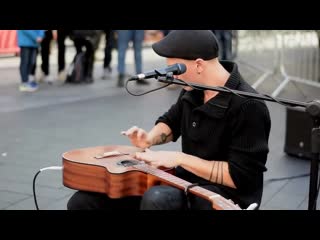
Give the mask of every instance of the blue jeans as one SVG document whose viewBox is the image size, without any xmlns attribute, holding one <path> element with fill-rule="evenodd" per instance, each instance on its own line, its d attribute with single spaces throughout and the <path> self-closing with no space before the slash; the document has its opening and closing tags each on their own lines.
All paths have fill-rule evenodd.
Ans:
<svg viewBox="0 0 320 240">
<path fill-rule="evenodd" d="M 134 50 L 135 66 L 136 73 L 138 74 L 142 72 L 142 45 L 144 38 L 144 30 L 118 30 L 118 73 L 121 74 L 125 74 L 126 72 L 126 68 L 125 63 L 126 53 L 128 46 L 129 42 L 132 41 Z"/>
<path fill-rule="evenodd" d="M 187 199 L 183 191 L 171 186 L 165 186 L 159 185 L 161 186 L 154 186 L 146 191 L 143 196 L 140 205 L 140 210 L 187 210 L 188 208 Z M 196 196 L 192 194 L 189 194 L 190 208 L 192 210 L 212 210 L 212 204 L 208 201 L 202 198 Z"/>
<path fill-rule="evenodd" d="M 116 210 L 124 209 L 129 210 L 187 210 L 187 200 L 185 195 L 183 191 L 173 187 L 169 186 L 154 186 L 149 189 L 144 193 L 142 197 L 138 196 L 134 196 L 117 199 L 113 199 L 109 198 L 106 194 L 81 191 L 76 192 L 69 200 L 67 206 L 67 210 L 84 210 L 93 209 Z M 191 194 L 190 195 L 190 199 L 191 209 L 196 210 L 212 210 L 212 205 L 209 201 Z M 216 187 L 212 186 L 211 188 L 214 188 L 215 192 L 218 192 Z"/>
<path fill-rule="evenodd" d="M 32 68 L 35 63 L 36 59 L 37 48 L 29 47 L 21 47 L 20 50 L 20 72 L 22 83 L 27 83 L 29 79 L 29 74 L 31 74 Z"/>
<path fill-rule="evenodd" d="M 230 60 L 232 57 L 232 31 L 230 30 L 214 30 L 214 32 L 217 38 L 219 46 L 219 55 L 221 60 Z"/>
</svg>

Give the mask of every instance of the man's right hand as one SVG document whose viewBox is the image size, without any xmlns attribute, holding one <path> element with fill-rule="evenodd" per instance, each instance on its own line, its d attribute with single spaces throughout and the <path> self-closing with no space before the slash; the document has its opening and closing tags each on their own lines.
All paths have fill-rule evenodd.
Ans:
<svg viewBox="0 0 320 240">
<path fill-rule="evenodd" d="M 122 131 L 121 134 L 127 136 L 130 140 L 132 145 L 137 146 L 135 147 L 144 148 L 142 149 L 148 148 L 152 145 L 151 141 L 148 137 L 148 133 L 143 129 L 136 127 L 138 126 L 134 126 L 129 129 L 125 131 Z"/>
</svg>

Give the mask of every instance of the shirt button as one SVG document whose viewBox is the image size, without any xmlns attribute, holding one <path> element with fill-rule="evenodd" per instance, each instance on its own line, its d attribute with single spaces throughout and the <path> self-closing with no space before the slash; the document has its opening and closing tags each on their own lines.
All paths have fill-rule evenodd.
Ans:
<svg viewBox="0 0 320 240">
<path fill-rule="evenodd" d="M 192 125 L 194 127 L 196 127 L 197 124 L 195 123 L 197 122 L 193 122 Z"/>
</svg>

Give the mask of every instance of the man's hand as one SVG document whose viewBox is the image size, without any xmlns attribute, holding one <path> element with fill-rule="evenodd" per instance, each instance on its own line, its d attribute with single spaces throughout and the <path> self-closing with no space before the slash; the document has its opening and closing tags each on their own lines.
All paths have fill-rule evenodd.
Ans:
<svg viewBox="0 0 320 240">
<path fill-rule="evenodd" d="M 121 134 L 127 136 L 130 140 L 132 145 L 136 146 L 137 147 L 145 149 L 151 146 L 151 142 L 149 138 L 148 137 L 148 133 L 143 129 L 139 128 L 136 126 L 135 126 L 125 131 L 122 131 Z"/>
<path fill-rule="evenodd" d="M 37 43 L 41 43 L 43 39 L 44 38 L 38 37 L 37 36 L 36 41 Z"/>
<path fill-rule="evenodd" d="M 179 152 L 167 151 L 152 151 L 146 148 L 145 152 L 137 152 L 134 157 L 139 160 L 141 160 L 152 166 L 157 167 L 158 167 L 162 166 L 167 168 L 171 168 L 175 167 L 179 165 L 182 157 L 183 157 L 183 153 Z"/>
<path fill-rule="evenodd" d="M 58 36 L 57 30 L 52 30 L 52 34 L 53 40 L 57 40 Z"/>
</svg>

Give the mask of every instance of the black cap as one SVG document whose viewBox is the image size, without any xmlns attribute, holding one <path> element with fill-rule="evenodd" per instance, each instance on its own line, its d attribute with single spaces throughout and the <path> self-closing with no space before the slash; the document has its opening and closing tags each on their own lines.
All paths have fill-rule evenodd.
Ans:
<svg viewBox="0 0 320 240">
<path fill-rule="evenodd" d="M 201 58 L 205 60 L 209 60 L 218 57 L 219 53 L 218 42 L 215 36 L 211 30 L 172 30 L 166 37 L 152 45 L 153 50 L 159 55 L 164 57 L 171 58 L 178 58 L 190 60 L 194 60 L 198 58 Z"/>
</svg>

